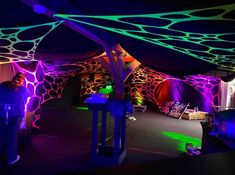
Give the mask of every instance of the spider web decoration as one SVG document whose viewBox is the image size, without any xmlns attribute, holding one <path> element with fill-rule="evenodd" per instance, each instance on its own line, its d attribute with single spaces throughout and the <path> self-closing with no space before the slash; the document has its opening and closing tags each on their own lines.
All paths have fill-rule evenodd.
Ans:
<svg viewBox="0 0 235 175">
<path fill-rule="evenodd" d="M 70 78 L 74 77 L 77 75 L 81 74 L 80 76 L 91 73 L 102 74 L 107 74 L 107 72 L 98 61 L 95 61 L 91 60 L 91 61 L 72 63 L 53 63 L 53 65 L 49 64 L 45 66 L 47 70 L 45 74 L 45 76 L 44 83 L 42 91 L 42 100 L 41 104 L 42 104 L 48 101 L 56 98 L 59 99 L 61 98 L 66 84 Z M 88 83 L 84 82 L 82 86 L 82 91 L 81 95 L 85 95 L 90 93 L 94 91 L 96 91 L 91 89 L 95 87 L 93 86 L 99 87 L 102 83 L 106 82 L 107 78 L 103 78 L 98 76 L 96 81 L 92 82 L 90 88 L 87 88 L 88 84 Z"/>
<path fill-rule="evenodd" d="M 54 22 L 37 25 L 21 27 L 9 28 L 0 28 L 0 64 L 15 62 L 28 61 L 34 61 L 34 54 L 38 45 L 44 37 L 62 23 L 62 21 L 56 21 L 58 22 Z"/>
<path fill-rule="evenodd" d="M 156 71 L 146 66 L 142 65 L 141 65 L 132 72 L 132 77 L 129 78 L 131 79 L 130 83 L 126 83 L 125 86 L 128 87 L 129 91 L 129 93 L 132 98 L 137 100 L 137 103 L 141 101 L 149 101 L 157 105 L 159 105 L 155 98 L 155 90 L 159 83 L 160 83 L 169 78 L 173 78 L 172 77 L 166 74 L 159 72 Z"/>
<path fill-rule="evenodd" d="M 235 71 L 235 27 L 235 4 L 230 4 L 221 6 L 206 8 L 191 10 L 151 14 L 129 15 L 95 16 L 81 15 L 59 14 L 54 15 L 54 16 L 73 21 L 82 24 L 106 30 L 120 34 L 157 45 L 180 52 L 198 59 L 220 66 L 221 69 Z M 91 19 L 96 23 L 90 23 Z M 208 28 L 203 26 L 211 26 Z"/>
<path fill-rule="evenodd" d="M 221 90 L 221 79 L 217 77 L 208 76 L 202 75 L 194 75 L 192 76 L 186 76 L 184 82 L 185 82 L 193 87 L 202 94 L 203 94 L 205 98 L 209 101 L 212 107 L 215 106 L 217 106 L 222 103 L 220 102 Z M 214 109 L 217 110 L 217 108 Z"/>
</svg>

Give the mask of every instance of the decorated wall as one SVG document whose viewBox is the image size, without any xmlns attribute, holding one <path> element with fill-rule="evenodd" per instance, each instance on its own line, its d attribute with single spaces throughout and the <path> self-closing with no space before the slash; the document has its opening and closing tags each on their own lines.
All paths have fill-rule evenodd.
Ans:
<svg viewBox="0 0 235 175">
<path fill-rule="evenodd" d="M 15 72 L 20 71 L 25 73 L 26 77 L 26 86 L 31 94 L 27 104 L 27 111 L 30 112 L 34 111 L 36 113 L 35 117 L 34 126 L 37 127 L 36 121 L 40 118 L 40 112 L 41 106 L 56 99 L 63 101 L 63 103 L 74 106 L 85 105 L 84 100 L 92 93 L 96 92 L 107 85 L 113 85 L 112 79 L 107 72 L 97 60 L 92 60 L 87 62 L 67 64 L 61 65 L 59 66 L 55 64 L 51 65 L 37 61 L 26 63 L 12 63 Z M 214 77 L 201 75 L 187 76 L 183 79 L 179 79 L 160 72 L 158 72 L 146 66 L 142 65 L 133 71 L 133 72 L 125 82 L 125 91 L 128 96 L 131 97 L 133 104 L 145 104 L 154 108 L 154 109 L 158 109 L 170 101 L 176 101 L 187 104 L 189 103 L 189 108 L 198 107 L 200 111 L 213 112 L 218 110 L 217 106 L 221 104 L 220 100 L 221 92 L 221 79 Z"/>
<path fill-rule="evenodd" d="M 142 65 L 133 71 L 133 72 L 125 82 L 125 92 L 131 97 L 133 104 L 151 104 L 157 108 L 170 101 L 178 101 L 190 104 L 190 108 L 198 107 L 202 111 L 212 112 L 217 110 L 216 106 L 220 105 L 220 85 L 221 81 L 220 78 L 210 76 L 198 75 L 184 77 L 184 79 L 179 79 L 163 73 L 154 70 L 146 66 Z M 105 85 L 113 85 L 112 79 L 107 72 L 98 61 L 91 61 L 89 62 L 64 65 L 66 69 L 57 70 L 51 69 L 46 73 L 43 91 L 43 99 L 42 103 L 55 98 L 66 98 L 66 89 L 70 88 L 70 96 L 73 90 L 68 86 L 74 81 L 79 81 L 80 88 L 76 86 L 77 91 L 81 91 L 76 93 L 77 104 L 81 105 L 85 105 L 83 100 L 90 95 L 89 94 L 97 92 L 101 88 L 105 87 Z M 70 99 L 66 101 L 72 104 Z M 74 101 L 72 105 L 76 105 Z M 80 78 L 73 78 L 78 77 Z"/>
<path fill-rule="evenodd" d="M 125 86 L 125 92 L 131 97 L 133 104 L 151 104 L 157 108 L 172 100 L 190 104 L 190 108 L 198 107 L 202 111 L 212 112 L 217 110 L 216 106 L 220 105 L 220 85 L 221 81 L 220 78 L 210 76 L 198 75 L 184 77 L 184 79 L 179 79 L 163 73 L 154 70 L 146 66 L 142 65 L 135 69 L 126 81 Z M 97 92 L 101 88 L 105 87 L 105 85 L 113 85 L 112 79 L 107 72 L 97 60 L 84 63 L 78 63 L 70 65 L 65 65 L 66 69 L 60 70 L 51 69 L 46 73 L 42 93 L 42 103 L 55 98 L 66 99 L 67 102 L 74 105 L 85 105 L 84 102 L 85 98 L 89 96 L 89 94 Z M 79 81 L 79 88 L 77 84 L 75 87 L 77 91 L 75 95 L 76 95 L 77 100 L 71 100 L 74 96 L 68 97 L 69 93 L 65 95 L 68 88 L 69 88 L 70 96 L 73 91 L 69 85 L 74 81 Z M 73 70 L 69 71 L 69 66 Z M 77 104 L 73 102 L 77 101 Z M 73 68 L 77 67 L 77 69 Z"/>
<path fill-rule="evenodd" d="M 163 105 L 170 101 L 177 101 L 185 103 L 189 103 L 189 108 L 199 107 L 199 110 L 210 112 L 216 111 L 217 110 L 216 106 L 220 105 L 220 85 L 221 81 L 220 78 L 208 76 L 201 75 L 189 76 L 184 77 L 184 79 L 180 79 L 170 76 L 166 74 L 155 71 L 147 67 L 142 65 L 134 71 L 130 78 L 129 84 L 126 85 L 130 94 L 137 104 L 143 104 L 149 102 L 153 103 L 158 107 Z"/>
</svg>

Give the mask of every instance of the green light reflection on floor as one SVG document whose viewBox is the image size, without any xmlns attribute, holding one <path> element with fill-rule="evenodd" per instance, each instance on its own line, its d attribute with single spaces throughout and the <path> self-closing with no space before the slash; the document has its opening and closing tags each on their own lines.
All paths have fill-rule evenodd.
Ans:
<svg viewBox="0 0 235 175">
<path fill-rule="evenodd" d="M 79 106 L 81 107 L 76 107 L 76 109 L 83 110 L 88 110 L 88 107 Z"/>
<path fill-rule="evenodd" d="M 200 147 L 201 145 L 201 139 L 194 137 L 190 136 L 175 132 L 162 132 L 163 135 L 173 139 L 179 141 L 178 146 L 177 144 L 177 149 L 183 152 L 186 152 L 186 143 L 190 143 L 194 146 L 196 147 Z"/>
</svg>

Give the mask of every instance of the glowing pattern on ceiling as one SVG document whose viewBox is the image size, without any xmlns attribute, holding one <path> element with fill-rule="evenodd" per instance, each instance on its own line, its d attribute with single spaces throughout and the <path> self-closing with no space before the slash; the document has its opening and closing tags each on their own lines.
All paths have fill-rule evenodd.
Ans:
<svg viewBox="0 0 235 175">
<path fill-rule="evenodd" d="M 58 25 L 62 23 L 62 21 L 56 21 L 58 22 L 54 22 L 37 25 L 21 27 L 9 28 L 0 28 L 0 64 L 13 62 L 28 61 L 34 61 L 34 54 L 36 50 L 37 47 L 42 39 L 50 32 L 55 29 Z"/>
<path fill-rule="evenodd" d="M 235 30 L 230 26 L 235 26 L 235 4 L 206 8 L 201 9 L 172 12 L 151 14 L 133 15 L 97 16 L 80 15 L 58 14 L 54 16 L 90 26 L 99 28 L 120 34 L 154 44 L 183 53 L 196 58 L 219 66 L 223 69 L 227 69 L 235 71 Z M 91 19 L 94 23 L 90 23 Z"/>
</svg>

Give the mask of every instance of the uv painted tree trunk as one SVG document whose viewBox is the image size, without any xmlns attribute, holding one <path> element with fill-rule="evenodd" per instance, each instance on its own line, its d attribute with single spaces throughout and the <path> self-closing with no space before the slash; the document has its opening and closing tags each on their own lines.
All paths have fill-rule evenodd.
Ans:
<svg viewBox="0 0 235 175">
<path fill-rule="evenodd" d="M 139 62 L 132 57 L 130 56 L 128 54 L 119 44 L 116 44 L 112 47 L 107 47 L 105 48 L 107 56 L 106 58 L 105 56 L 99 59 L 99 60 L 101 63 L 108 71 L 113 78 L 113 79 L 115 86 L 115 97 L 119 99 L 122 99 L 124 96 L 124 84 L 126 80 L 133 70 L 139 66 L 140 64 L 140 62 Z M 125 63 L 127 63 L 126 58 L 129 57 L 128 62 L 128 64 Z"/>
</svg>

